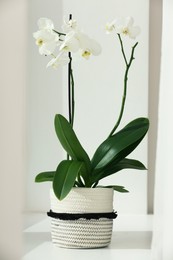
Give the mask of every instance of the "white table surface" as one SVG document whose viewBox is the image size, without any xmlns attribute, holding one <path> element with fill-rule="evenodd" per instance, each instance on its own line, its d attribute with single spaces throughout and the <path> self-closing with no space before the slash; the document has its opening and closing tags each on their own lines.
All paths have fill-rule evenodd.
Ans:
<svg viewBox="0 0 173 260">
<path fill-rule="evenodd" d="M 99 258 L 99 260 L 111 260 L 115 259 L 122 260 L 151 260 L 151 253 L 150 246 L 151 248 L 152 230 L 152 215 L 125 215 L 119 216 L 114 222 L 114 229 L 110 246 L 106 248 L 98 249 L 67 249 L 59 248 L 53 245 L 51 241 L 50 226 L 50 219 L 43 215 L 38 216 L 36 215 L 32 215 L 26 216 L 26 226 L 28 226 L 24 231 L 23 239 L 24 243 L 24 251 L 22 260 L 63 260 L 72 260 L 81 259 L 83 260 L 88 259 L 93 260 Z M 34 222 L 38 222 L 34 224 Z"/>
</svg>

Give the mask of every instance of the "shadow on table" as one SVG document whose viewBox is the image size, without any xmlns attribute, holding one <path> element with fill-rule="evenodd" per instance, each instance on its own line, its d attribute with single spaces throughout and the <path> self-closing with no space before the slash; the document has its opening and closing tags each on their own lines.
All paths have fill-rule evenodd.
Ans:
<svg viewBox="0 0 173 260">
<path fill-rule="evenodd" d="M 113 232 L 111 244 L 110 244 L 109 248 L 116 249 L 149 249 L 151 248 L 152 232 L 150 231 L 132 231 L 116 232 L 117 231 Z"/>
</svg>

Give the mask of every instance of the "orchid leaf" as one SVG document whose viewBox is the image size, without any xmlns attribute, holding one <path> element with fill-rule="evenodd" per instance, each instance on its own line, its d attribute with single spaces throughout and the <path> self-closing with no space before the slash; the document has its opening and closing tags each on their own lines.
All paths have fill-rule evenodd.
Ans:
<svg viewBox="0 0 173 260">
<path fill-rule="evenodd" d="M 99 146 L 94 155 L 92 161 L 92 169 L 101 171 L 101 170 L 112 162 L 117 163 L 123 159 L 135 149 L 142 140 L 147 132 L 149 127 L 149 120 L 146 118 L 137 118 L 124 127 L 124 128 L 112 136 L 107 139 Z"/>
<path fill-rule="evenodd" d="M 55 173 L 55 171 L 50 171 L 48 172 L 42 172 L 37 175 L 35 179 L 35 182 L 39 183 L 40 182 L 54 181 L 53 180 Z"/>
<path fill-rule="evenodd" d="M 67 160 L 63 160 L 58 166 L 54 177 L 53 184 L 53 189 L 56 196 L 59 200 L 61 200 L 65 198 L 68 194 L 74 185 L 77 177 L 79 175 L 82 168 L 83 166 L 84 168 L 84 163 L 79 161 Z"/>
<path fill-rule="evenodd" d="M 100 180 L 104 178 L 121 170 L 126 169 L 133 169 L 142 170 L 146 170 L 146 168 L 140 161 L 132 159 L 124 158 L 126 159 L 124 159 L 117 163 L 115 159 L 115 161 L 113 161 L 102 169 L 102 171 L 98 172 L 93 172 L 92 181 L 95 182 Z"/>
<path fill-rule="evenodd" d="M 105 186 L 105 188 L 112 188 L 116 191 L 123 193 L 125 193 L 130 192 L 123 187 L 125 186 L 112 185 L 108 185 L 110 186 Z"/>
<path fill-rule="evenodd" d="M 73 160 L 82 161 L 85 163 L 88 175 L 90 174 L 91 163 L 89 157 L 83 148 L 78 139 L 71 125 L 62 115 L 58 114 L 55 117 L 55 130 L 58 138 L 61 144 L 65 150 L 71 157 Z M 86 182 L 89 176 L 85 174 L 84 173 L 83 177 L 85 180 Z"/>
</svg>

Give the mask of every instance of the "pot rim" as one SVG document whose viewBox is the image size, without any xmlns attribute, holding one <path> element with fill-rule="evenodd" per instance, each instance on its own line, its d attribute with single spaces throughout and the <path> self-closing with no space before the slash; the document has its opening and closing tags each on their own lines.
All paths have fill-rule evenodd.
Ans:
<svg viewBox="0 0 173 260">
<path fill-rule="evenodd" d="M 98 190 L 111 190 L 109 189 L 113 190 L 113 188 L 109 187 L 93 187 L 95 188 L 91 187 L 74 187 L 71 189 L 84 189 L 93 190 L 97 189 Z"/>
<path fill-rule="evenodd" d="M 113 188 L 111 187 L 93 187 L 95 188 L 91 187 L 72 187 L 71 191 L 72 190 L 75 190 L 73 189 L 78 190 L 76 189 L 80 190 L 84 190 L 82 189 L 89 190 L 113 190 Z M 53 190 L 52 186 L 51 189 Z"/>
</svg>

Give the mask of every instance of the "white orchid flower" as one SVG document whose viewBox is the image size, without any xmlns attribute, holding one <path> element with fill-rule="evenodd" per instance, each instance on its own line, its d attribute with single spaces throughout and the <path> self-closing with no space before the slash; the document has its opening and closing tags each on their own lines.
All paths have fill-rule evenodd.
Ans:
<svg viewBox="0 0 173 260">
<path fill-rule="evenodd" d="M 70 31 L 72 32 L 67 33 L 64 39 L 64 42 L 62 43 L 60 47 L 60 51 L 75 52 L 77 52 L 79 49 L 80 48 L 79 43 L 78 37 L 76 32 L 74 31 Z"/>
<path fill-rule="evenodd" d="M 70 52 L 75 52 L 80 51 L 80 52 L 82 56 L 83 57 L 87 59 L 92 55 L 99 55 L 101 52 L 101 47 L 95 40 L 90 38 L 85 34 L 79 31 L 71 31 L 65 36 L 65 40 L 63 44 L 60 46 L 60 50 L 62 50 Z"/>
<path fill-rule="evenodd" d="M 115 24 L 116 20 L 113 20 L 113 21 L 106 24 L 106 33 L 108 34 L 112 32 L 114 29 L 115 31 Z"/>
<path fill-rule="evenodd" d="M 54 26 L 53 22 L 49 19 L 45 18 L 40 18 L 37 23 L 39 28 L 39 29 L 37 32 L 33 33 L 33 36 L 36 40 L 36 44 L 38 45 L 39 49 L 39 53 L 42 55 L 50 55 L 53 53 L 59 42 L 59 35 L 53 31 L 54 27 Z"/>
<path fill-rule="evenodd" d="M 68 33 L 69 32 L 73 30 L 77 30 L 77 21 L 73 19 L 71 19 L 67 21 L 66 21 L 64 17 L 64 24 L 62 26 L 63 31 Z"/>
<path fill-rule="evenodd" d="M 132 39 L 135 39 L 136 37 L 140 32 L 140 28 L 138 26 L 134 26 L 134 21 L 132 17 L 128 17 L 124 18 L 118 19 L 115 21 L 115 28 L 116 32 L 123 35 L 128 36 Z"/>
<path fill-rule="evenodd" d="M 52 68 L 56 69 L 60 66 L 66 65 L 68 64 L 70 60 L 68 56 L 67 57 L 67 53 L 61 52 L 60 52 L 58 56 L 49 61 L 48 65 L 47 63 L 47 68 L 50 67 L 54 67 Z"/>
<path fill-rule="evenodd" d="M 72 19 L 67 22 L 64 22 L 64 29 L 68 32 L 65 34 L 54 31 L 54 26 L 53 22 L 49 19 L 45 18 L 39 18 L 38 23 L 39 31 L 35 32 L 33 36 L 36 40 L 36 44 L 38 45 L 39 49 L 39 53 L 42 55 L 53 55 L 56 48 L 59 45 L 60 54 L 55 58 L 50 61 L 47 66 L 52 66 L 56 67 L 60 64 L 66 61 L 67 61 L 62 54 L 62 53 L 67 52 L 72 52 L 74 53 L 80 51 L 82 57 L 86 58 L 87 59 L 92 55 L 99 55 L 101 52 L 101 48 L 99 44 L 93 39 L 90 38 L 85 34 L 78 29 L 76 20 L 72 20 Z"/>
<path fill-rule="evenodd" d="M 99 43 L 93 39 L 90 38 L 85 34 L 81 32 L 79 33 L 78 34 L 78 38 L 80 46 L 82 58 L 83 57 L 87 59 L 92 55 L 96 56 L 100 54 L 101 52 L 101 47 Z"/>
<path fill-rule="evenodd" d="M 37 23 L 37 24 L 39 28 L 39 30 L 45 30 L 43 29 L 48 30 L 53 30 L 54 29 L 54 25 L 52 21 L 50 19 L 46 18 L 40 18 Z"/>
<path fill-rule="evenodd" d="M 44 30 L 40 30 L 34 33 L 33 32 L 33 36 L 36 40 L 36 44 L 38 45 L 39 49 L 39 53 L 42 55 L 51 55 L 54 51 L 57 46 L 59 41 L 59 37 L 58 34 L 57 34 L 52 31 L 45 29 Z"/>
</svg>

